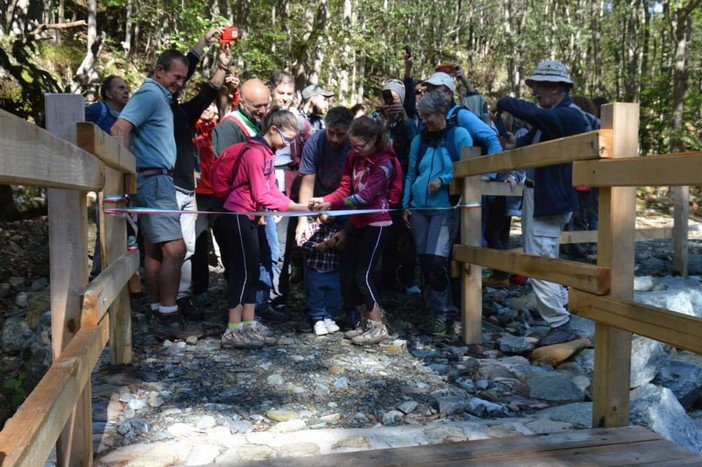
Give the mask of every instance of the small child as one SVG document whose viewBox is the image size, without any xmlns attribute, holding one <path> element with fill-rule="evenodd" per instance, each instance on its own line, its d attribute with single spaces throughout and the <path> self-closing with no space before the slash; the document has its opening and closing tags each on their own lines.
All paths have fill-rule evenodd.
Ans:
<svg viewBox="0 0 702 467">
<path fill-rule="evenodd" d="M 304 256 L 304 281 L 307 305 L 314 331 L 317 336 L 338 332 L 340 328 L 333 319 L 341 303 L 341 292 L 339 268 L 340 253 L 338 247 L 342 233 L 340 224 L 332 217 L 322 214 L 318 221 L 309 223 L 307 232 L 303 235 L 303 242 L 301 246 Z"/>
</svg>

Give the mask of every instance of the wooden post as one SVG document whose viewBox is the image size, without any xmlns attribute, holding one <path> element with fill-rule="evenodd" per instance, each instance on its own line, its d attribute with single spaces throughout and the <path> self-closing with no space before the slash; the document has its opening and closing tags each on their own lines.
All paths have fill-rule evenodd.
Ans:
<svg viewBox="0 0 702 467">
<path fill-rule="evenodd" d="M 109 310 L 110 332 L 110 364 L 124 364 L 132 362 L 132 337 L 130 297 L 128 287 L 125 287 L 113 303 Z M 126 222 L 124 218 L 108 215 L 103 215 L 104 231 L 103 239 L 105 243 L 106 259 L 107 265 L 111 264 L 123 255 L 127 250 L 127 237 Z M 106 196 L 123 196 L 125 187 L 123 173 L 109 167 L 105 167 L 105 188 L 103 192 Z M 113 204 L 109 207 L 124 207 L 125 202 L 117 205 Z"/>
<path fill-rule="evenodd" d="M 688 234 L 689 204 L 689 186 L 673 186 L 674 204 L 673 254 L 673 272 L 684 277 L 688 277 Z"/>
<path fill-rule="evenodd" d="M 462 319 L 463 339 L 466 344 L 482 344 L 482 266 L 464 263 L 462 270 Z M 461 208 L 461 244 L 466 245 L 481 247 L 481 175 L 475 175 L 464 178 L 462 185 L 462 203 L 467 206 Z M 476 147 L 463 147 L 462 160 L 481 156 L 480 148 Z"/>
<path fill-rule="evenodd" d="M 631 333 L 603 324 L 595 324 L 595 362 L 593 380 L 593 427 L 612 427 L 627 426 L 629 421 L 629 405 L 631 350 Z M 635 231 L 635 187 L 601 187 L 600 191 L 598 245 L 598 266 L 611 267 L 611 297 L 631 299 L 633 294 Z M 612 129 L 611 154 L 613 158 L 638 156 L 639 104 L 616 103 L 603 106 L 602 129 Z"/>
<path fill-rule="evenodd" d="M 55 361 L 79 330 L 81 319 L 81 292 L 88 283 L 86 191 L 48 189 L 47 193 L 50 242 L 50 263 L 52 352 Z M 57 465 L 91 465 L 93 456 L 92 441 L 91 386 L 89 380 L 82 391 L 71 417 L 57 443 Z M 76 143 L 76 122 L 84 120 L 84 102 L 82 96 L 71 94 L 46 94 L 45 99 L 46 129 L 69 142 Z"/>
</svg>

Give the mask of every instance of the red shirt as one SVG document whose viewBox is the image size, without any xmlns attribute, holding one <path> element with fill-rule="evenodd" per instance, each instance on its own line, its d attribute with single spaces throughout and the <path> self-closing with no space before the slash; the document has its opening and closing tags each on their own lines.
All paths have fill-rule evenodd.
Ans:
<svg viewBox="0 0 702 467">
<path fill-rule="evenodd" d="M 213 195 L 211 180 L 211 171 L 215 156 L 211 140 L 211 132 L 218 122 L 214 120 L 207 121 L 199 120 L 196 124 L 196 131 L 195 142 L 199 155 L 199 162 L 200 172 L 199 177 L 196 177 L 196 186 L 195 193 Z"/>
</svg>

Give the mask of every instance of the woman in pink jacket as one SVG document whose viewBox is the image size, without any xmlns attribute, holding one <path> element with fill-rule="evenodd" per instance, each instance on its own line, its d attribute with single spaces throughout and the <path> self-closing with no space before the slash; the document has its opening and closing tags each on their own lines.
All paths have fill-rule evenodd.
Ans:
<svg viewBox="0 0 702 467">
<path fill-rule="evenodd" d="M 357 328 L 344 334 L 356 345 L 378 344 L 388 338 L 388 332 L 383 320 L 383 311 L 378 302 L 378 293 L 373 277 L 373 271 L 380 257 L 392 221 L 389 212 L 389 189 L 399 167 L 395 162 L 395 156 L 381 123 L 369 117 L 361 117 L 353 121 L 348 133 L 351 149 L 346 157 L 344 171 L 339 188 L 328 196 L 310 199 L 310 208 L 316 210 L 339 209 L 378 209 L 378 212 L 351 215 L 346 235 L 346 245 L 341 257 L 341 287 L 345 305 L 357 307 L 363 318 Z"/>
<path fill-rule="evenodd" d="M 294 202 L 280 192 L 276 184 L 274 168 L 275 151 L 289 145 L 299 133 L 297 119 L 294 114 L 276 107 L 263 117 L 261 135 L 251 138 L 238 163 L 231 186 L 232 190 L 224 204 L 225 210 L 237 213 L 251 213 L 265 210 L 280 211 L 307 211 L 306 206 Z M 230 256 L 227 299 L 229 316 L 228 327 L 221 338 L 222 348 L 257 348 L 275 341 L 268 336 L 268 330 L 254 321 L 256 286 L 259 274 L 260 251 L 259 246 L 259 218 L 251 214 L 223 215 L 223 221 L 228 237 Z"/>
</svg>

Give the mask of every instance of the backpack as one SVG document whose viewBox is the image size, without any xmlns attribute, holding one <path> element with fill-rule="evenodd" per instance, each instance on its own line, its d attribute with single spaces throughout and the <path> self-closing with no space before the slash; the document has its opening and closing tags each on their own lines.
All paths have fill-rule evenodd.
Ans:
<svg viewBox="0 0 702 467">
<path fill-rule="evenodd" d="M 404 175 L 399 160 L 396 156 L 392 156 L 393 168 L 393 172 L 388 187 L 388 194 L 387 198 L 390 206 L 392 206 L 400 204 L 402 200 L 404 180 Z"/>
<path fill-rule="evenodd" d="M 214 161 L 211 168 L 211 181 L 213 194 L 222 201 L 226 201 L 234 187 L 232 185 L 234 177 L 240 165 L 243 153 L 250 148 L 256 148 L 257 151 L 261 152 L 257 145 L 247 141 L 234 144 L 227 147 Z"/>
<path fill-rule="evenodd" d="M 569 107 L 576 109 L 582 113 L 586 126 L 586 132 L 597 130 L 601 129 L 601 123 L 599 119 L 594 115 L 581 109 L 576 103 L 570 103 Z"/>
<path fill-rule="evenodd" d="M 458 120 L 459 113 L 462 111 L 473 113 L 471 110 L 462 105 L 457 105 L 452 107 L 449 111 L 446 116 L 447 126 L 448 129 L 454 128 L 460 126 Z M 482 141 L 480 145 L 481 149 L 481 154 L 484 155 L 488 154 L 488 148 Z M 456 161 L 460 160 L 460 157 L 454 159 L 454 154 L 451 154 L 452 160 Z M 472 134 L 468 128 L 467 129 L 472 136 Z M 474 144 L 479 143 L 474 140 Z"/>
</svg>

